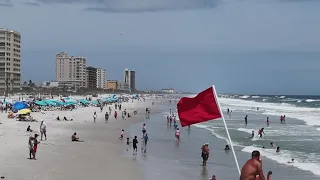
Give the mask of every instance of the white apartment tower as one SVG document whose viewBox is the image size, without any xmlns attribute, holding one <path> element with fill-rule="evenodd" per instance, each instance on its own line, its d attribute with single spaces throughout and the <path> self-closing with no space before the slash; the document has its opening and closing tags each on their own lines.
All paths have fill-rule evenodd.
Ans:
<svg viewBox="0 0 320 180">
<path fill-rule="evenodd" d="M 85 88 L 87 87 L 86 60 L 84 57 L 68 56 L 68 54 L 64 52 L 61 52 L 56 54 L 56 81 L 63 85 L 76 88 L 77 89 L 81 88 Z"/>
<path fill-rule="evenodd" d="M 106 72 L 105 70 L 101 68 L 97 68 L 97 88 L 104 89 L 106 89 L 105 85 L 106 83 L 105 84 L 106 80 Z"/>
<path fill-rule="evenodd" d="M 2 28 L 0 28 L 0 91 L 16 89 L 19 89 L 21 84 L 21 37 L 20 33 L 15 31 Z"/>
</svg>

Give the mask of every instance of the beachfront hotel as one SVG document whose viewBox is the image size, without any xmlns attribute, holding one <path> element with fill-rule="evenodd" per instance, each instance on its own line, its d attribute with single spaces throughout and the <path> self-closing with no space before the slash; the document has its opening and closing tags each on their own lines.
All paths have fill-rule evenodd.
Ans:
<svg viewBox="0 0 320 180">
<path fill-rule="evenodd" d="M 70 56 L 68 56 L 68 54 L 64 52 L 61 52 L 56 54 L 56 81 L 61 85 L 75 88 L 76 89 L 83 88 L 87 88 L 87 71 L 86 66 L 87 68 L 86 60 L 84 57 Z"/>
<path fill-rule="evenodd" d="M 20 33 L 12 30 L 1 28 L 0 29 L 0 91 L 19 89 L 21 85 L 21 37 Z"/>
<path fill-rule="evenodd" d="M 135 83 L 136 85 L 135 76 L 135 72 L 134 70 L 130 70 L 126 68 L 124 71 L 124 77 L 123 86 L 125 87 L 123 87 L 125 90 L 134 91 L 136 90 L 136 86 Z"/>
<path fill-rule="evenodd" d="M 105 85 L 106 77 L 106 70 L 101 68 L 97 68 L 97 88 L 102 89 L 106 89 L 106 83 Z"/>
</svg>

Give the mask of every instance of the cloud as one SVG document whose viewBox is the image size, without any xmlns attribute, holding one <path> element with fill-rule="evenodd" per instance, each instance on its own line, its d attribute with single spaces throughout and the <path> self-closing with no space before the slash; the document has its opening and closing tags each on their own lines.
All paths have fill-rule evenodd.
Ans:
<svg viewBox="0 0 320 180">
<path fill-rule="evenodd" d="M 222 0 L 37 0 L 37 2 L 48 4 L 59 3 L 67 4 L 71 4 L 78 3 L 91 5 L 88 7 L 84 9 L 88 11 L 93 11 L 111 13 L 128 13 L 151 12 L 167 11 L 184 10 L 198 9 L 207 8 L 213 8 Z"/>
<path fill-rule="evenodd" d="M 30 6 L 40 6 L 40 3 L 32 2 L 24 2 L 23 4 Z"/>
<path fill-rule="evenodd" d="M 11 1 L 9 0 L 0 0 L 0 6 L 5 7 L 13 7 L 13 5 Z"/>
</svg>

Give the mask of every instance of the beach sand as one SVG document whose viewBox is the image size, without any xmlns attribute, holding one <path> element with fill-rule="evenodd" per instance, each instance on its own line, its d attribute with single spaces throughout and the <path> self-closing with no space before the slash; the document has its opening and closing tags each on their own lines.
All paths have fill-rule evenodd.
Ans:
<svg viewBox="0 0 320 180">
<path fill-rule="evenodd" d="M 111 116 L 106 124 L 104 120 L 104 115 L 108 108 L 105 107 L 101 114 L 99 108 L 95 107 L 80 108 L 73 111 L 48 111 L 43 114 L 35 112 L 31 114 L 40 122 L 19 122 L 12 119 L 7 119 L 5 113 L 0 115 L 3 123 L 0 127 L 0 160 L 2 164 L 0 167 L 0 176 L 5 176 L 6 179 L 15 180 L 43 180 L 72 179 L 82 180 L 93 179 L 124 179 L 143 180 L 143 176 L 133 160 L 123 157 L 124 145 L 118 138 L 122 129 L 126 129 L 130 124 L 139 122 L 144 116 L 146 103 L 142 102 L 135 102 L 133 103 L 123 103 L 123 108 L 133 115 L 133 110 L 138 110 L 138 114 L 126 120 L 122 120 L 119 112 L 120 117 L 117 121 Z M 42 119 L 47 123 L 47 141 L 41 141 L 38 148 L 37 156 L 37 160 L 31 160 L 27 159 L 29 155 L 28 148 L 28 138 L 31 134 L 26 132 L 27 125 L 31 125 L 31 129 L 39 131 L 40 123 Z M 77 136 L 84 141 L 83 143 L 77 142 L 71 142 L 71 135 L 77 131 Z M 53 120 L 59 115 L 61 119 L 64 115 L 69 119 L 74 119 L 74 122 L 57 121 Z M 98 115 L 97 122 L 93 124 L 93 113 L 95 110 Z"/>
</svg>

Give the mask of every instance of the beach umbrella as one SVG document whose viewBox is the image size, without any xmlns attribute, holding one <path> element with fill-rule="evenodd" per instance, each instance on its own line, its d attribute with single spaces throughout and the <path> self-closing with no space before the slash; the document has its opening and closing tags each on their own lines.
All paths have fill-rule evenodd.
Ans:
<svg viewBox="0 0 320 180">
<path fill-rule="evenodd" d="M 90 102 L 84 99 L 81 99 L 79 102 L 83 104 L 88 104 Z"/>
<path fill-rule="evenodd" d="M 45 100 L 42 102 L 44 102 L 49 105 L 54 106 L 56 106 L 56 103 L 50 100 Z"/>
<path fill-rule="evenodd" d="M 20 110 L 16 113 L 19 114 L 26 114 L 31 113 L 31 110 L 29 109 L 24 109 Z"/>
<path fill-rule="evenodd" d="M 22 102 L 17 102 L 15 103 L 14 103 L 13 107 L 15 110 L 19 110 L 28 108 L 28 105 L 26 103 Z"/>
<path fill-rule="evenodd" d="M 36 101 L 35 104 L 42 106 L 46 106 L 47 104 L 45 102 L 41 101 Z"/>
</svg>

